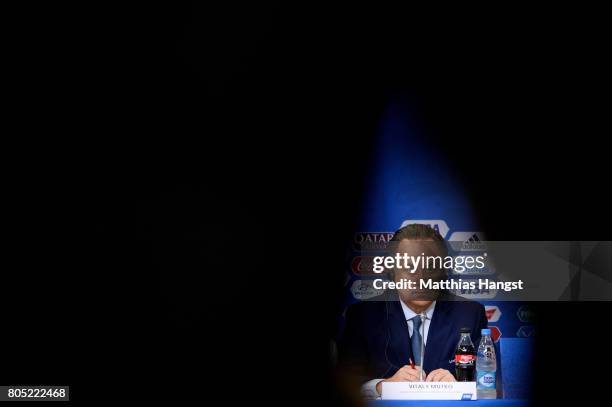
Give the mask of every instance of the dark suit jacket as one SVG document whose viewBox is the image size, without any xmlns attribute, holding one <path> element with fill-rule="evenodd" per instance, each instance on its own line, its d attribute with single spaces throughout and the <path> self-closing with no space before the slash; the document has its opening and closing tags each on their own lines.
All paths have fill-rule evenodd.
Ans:
<svg viewBox="0 0 612 407">
<path fill-rule="evenodd" d="M 347 312 L 344 333 L 338 345 L 339 366 L 344 374 L 355 376 L 362 382 L 376 378 L 389 378 L 401 367 L 409 364 L 409 358 L 413 359 L 408 327 L 399 299 L 396 295 L 387 301 L 366 301 L 351 306 Z M 450 301 L 443 299 L 458 298 L 447 295 L 437 301 L 429 328 L 425 350 L 424 369 L 426 373 L 439 368 L 446 369 L 455 374 L 454 356 L 462 327 L 471 328 L 471 339 L 477 349 L 481 335 L 481 329 L 487 327 L 487 320 L 483 304 L 468 300 Z"/>
</svg>

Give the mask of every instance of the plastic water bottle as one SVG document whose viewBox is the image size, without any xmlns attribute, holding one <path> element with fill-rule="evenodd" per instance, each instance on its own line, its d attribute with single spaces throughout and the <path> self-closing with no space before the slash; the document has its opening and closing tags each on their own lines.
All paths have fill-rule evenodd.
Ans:
<svg viewBox="0 0 612 407">
<path fill-rule="evenodd" d="M 482 335 L 477 354 L 476 366 L 477 376 L 477 395 L 478 399 L 494 399 L 497 397 L 496 386 L 496 356 L 493 342 L 491 338 L 491 329 L 482 329 L 481 333 Z"/>
</svg>

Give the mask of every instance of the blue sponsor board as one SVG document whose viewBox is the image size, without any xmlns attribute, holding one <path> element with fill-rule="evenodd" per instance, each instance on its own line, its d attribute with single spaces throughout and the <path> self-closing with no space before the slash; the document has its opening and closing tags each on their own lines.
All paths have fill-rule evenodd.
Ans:
<svg viewBox="0 0 612 407">
<path fill-rule="evenodd" d="M 373 295 L 374 291 L 368 286 L 354 281 L 367 280 L 379 277 L 368 271 L 368 256 L 383 255 L 387 244 L 393 233 L 403 225 L 411 223 L 429 224 L 446 239 L 461 243 L 452 245 L 451 255 L 465 254 L 476 255 L 484 251 L 483 242 L 487 239 L 479 230 L 472 204 L 460 182 L 446 163 L 446 159 L 433 146 L 426 143 L 426 136 L 411 115 L 411 102 L 397 98 L 389 104 L 379 129 L 375 154 L 371 159 L 366 180 L 366 192 L 357 229 L 347 251 L 345 302 L 339 312 L 343 315 L 349 305 Z M 515 302 L 495 301 L 500 296 L 492 290 L 477 290 L 462 290 L 456 294 L 474 299 L 489 307 L 497 307 L 497 311 L 488 308 L 487 313 L 495 320 L 489 322 L 505 337 L 533 336 L 535 314 L 528 304 Z M 453 273 L 453 278 L 493 278 L 490 270 L 486 269 L 479 272 L 461 275 Z M 340 332 L 344 321 L 341 317 Z"/>
</svg>

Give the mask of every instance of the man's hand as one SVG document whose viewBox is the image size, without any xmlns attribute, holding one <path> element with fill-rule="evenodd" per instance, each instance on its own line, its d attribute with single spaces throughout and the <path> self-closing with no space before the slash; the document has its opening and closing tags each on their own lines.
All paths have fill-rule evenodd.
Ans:
<svg viewBox="0 0 612 407">
<path fill-rule="evenodd" d="M 400 382 L 409 381 L 411 382 L 416 381 L 420 381 L 420 367 L 416 366 L 414 368 L 408 365 L 406 365 L 401 368 L 391 377 L 383 380 L 376 385 L 376 389 L 379 394 L 383 393 L 382 392 L 382 382 Z"/>
<path fill-rule="evenodd" d="M 425 382 L 452 382 L 456 381 L 454 376 L 447 370 L 443 369 L 436 369 L 429 373 L 426 378 Z"/>
</svg>

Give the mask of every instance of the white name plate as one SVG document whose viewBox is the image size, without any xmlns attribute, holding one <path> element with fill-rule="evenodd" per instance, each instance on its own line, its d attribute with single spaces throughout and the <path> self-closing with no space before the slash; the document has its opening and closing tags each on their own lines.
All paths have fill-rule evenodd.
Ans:
<svg viewBox="0 0 612 407">
<path fill-rule="evenodd" d="M 476 382 L 383 382 L 381 399 L 398 400 L 477 400 Z"/>
</svg>

